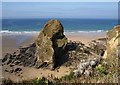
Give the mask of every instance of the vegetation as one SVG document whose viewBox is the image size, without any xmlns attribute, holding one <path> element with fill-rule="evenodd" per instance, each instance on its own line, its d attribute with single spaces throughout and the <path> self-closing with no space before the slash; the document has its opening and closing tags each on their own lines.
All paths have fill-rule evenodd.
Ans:
<svg viewBox="0 0 120 85">
<path fill-rule="evenodd" d="M 43 77 L 42 78 L 38 78 L 28 81 L 23 80 L 22 82 L 19 82 L 23 84 L 30 83 L 34 85 L 49 85 L 59 83 L 118 83 L 118 68 L 119 70 L 118 63 L 118 57 L 112 56 L 110 56 L 112 57 L 105 60 L 102 60 L 100 64 L 94 69 L 94 75 L 87 77 L 83 76 L 79 77 L 74 76 L 74 73 L 72 72 L 71 71 L 69 75 L 66 75 L 62 77 L 59 79 L 57 78 L 51 79 L 51 81 Z M 8 84 L 10 85 L 14 83 L 15 82 L 13 82 L 9 79 L 7 80 L 3 80 L 3 84 L 7 85 Z"/>
<path fill-rule="evenodd" d="M 36 85 L 52 85 L 53 83 L 47 79 L 43 77 L 41 78 L 38 77 L 38 78 L 28 81 L 24 80 L 22 82 L 17 82 L 19 83 L 23 85 L 29 84 Z M 9 79 L 5 80 L 7 79 L 3 80 L 2 84 L 5 85 L 12 85 L 18 83 L 16 82 L 14 82 Z"/>
<path fill-rule="evenodd" d="M 33 85 L 49 85 L 47 84 L 51 85 L 53 83 L 51 82 L 45 78 L 43 77 L 41 78 L 34 79 L 33 82 L 32 80 Z"/>
</svg>

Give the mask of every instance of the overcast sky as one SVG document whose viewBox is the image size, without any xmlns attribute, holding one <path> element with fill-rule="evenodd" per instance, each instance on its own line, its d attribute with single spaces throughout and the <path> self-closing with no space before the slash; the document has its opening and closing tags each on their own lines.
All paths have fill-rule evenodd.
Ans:
<svg viewBox="0 0 120 85">
<path fill-rule="evenodd" d="M 105 18 L 110 19 L 117 19 L 118 17 L 118 3 L 116 2 L 3 2 L 2 5 L 2 17 L 5 18 L 94 18 L 107 19 Z"/>
</svg>

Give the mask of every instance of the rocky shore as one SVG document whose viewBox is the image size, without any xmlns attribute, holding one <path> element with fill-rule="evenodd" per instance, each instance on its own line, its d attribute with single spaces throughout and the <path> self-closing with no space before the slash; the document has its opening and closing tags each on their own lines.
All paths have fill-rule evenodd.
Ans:
<svg viewBox="0 0 120 85">
<path fill-rule="evenodd" d="M 114 30 L 110 32 L 107 34 L 109 36 L 104 40 L 106 41 L 98 40 L 94 40 L 89 43 L 89 46 L 87 46 L 80 41 L 74 41 L 68 40 L 64 34 L 64 28 L 60 22 L 59 20 L 51 20 L 46 23 L 43 29 L 40 33 L 38 37 L 34 43 L 29 46 L 25 47 L 22 47 L 18 50 L 12 54 L 11 53 L 7 53 L 2 60 L 2 66 L 8 66 L 3 70 L 7 73 L 14 74 L 12 73 L 19 74 L 22 78 L 22 67 L 28 67 L 40 69 L 49 69 L 55 71 L 55 70 L 60 68 L 61 66 L 68 67 L 70 68 L 70 72 L 73 72 L 74 76 L 79 77 L 84 77 L 82 76 L 88 77 L 89 75 L 89 77 L 95 74 L 96 67 L 98 67 L 101 63 L 102 60 L 111 56 L 106 55 L 107 52 L 112 51 L 108 48 L 114 49 L 112 48 L 116 46 L 118 49 L 119 43 L 112 47 L 108 47 L 114 45 L 114 42 L 119 39 L 119 36 L 120 26 L 115 27 L 116 30 Z M 113 31 L 117 32 L 116 35 L 116 37 Z M 120 52 L 118 51 L 114 51 L 118 53 Z M 112 39 L 116 39 L 112 41 L 111 41 Z M 111 34 L 112 32 L 112 36 Z M 114 38 L 115 37 L 117 38 Z"/>
</svg>

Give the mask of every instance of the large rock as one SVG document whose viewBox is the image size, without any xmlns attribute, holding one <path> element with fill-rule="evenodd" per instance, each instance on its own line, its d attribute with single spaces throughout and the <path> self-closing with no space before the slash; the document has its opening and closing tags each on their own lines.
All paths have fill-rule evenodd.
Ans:
<svg viewBox="0 0 120 85">
<path fill-rule="evenodd" d="M 64 29 L 62 25 L 59 20 L 52 20 L 48 21 L 45 25 L 43 29 L 40 33 L 35 43 L 36 43 L 36 51 L 35 55 L 37 56 L 37 64 L 38 62 L 37 66 L 39 66 L 43 64 L 44 63 L 51 64 L 51 67 L 54 68 L 58 65 L 60 60 L 61 60 L 63 55 L 64 55 L 65 49 L 67 43 L 67 39 L 63 33 L 64 31 Z"/>
</svg>

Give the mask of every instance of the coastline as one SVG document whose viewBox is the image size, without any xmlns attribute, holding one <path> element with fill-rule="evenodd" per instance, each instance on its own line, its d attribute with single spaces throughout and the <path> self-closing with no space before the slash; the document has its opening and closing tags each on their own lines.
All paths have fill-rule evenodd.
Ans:
<svg viewBox="0 0 120 85">
<path fill-rule="evenodd" d="M 30 33 L 18 34 L 9 33 L 11 34 L 6 33 L 8 34 L 2 34 L 2 56 L 4 57 L 6 53 L 14 53 L 16 51 L 22 46 L 22 47 L 26 47 L 33 43 L 37 38 L 39 34 L 36 33 L 35 35 L 35 33 L 31 34 Z M 65 68 L 64 66 L 61 66 L 60 70 L 59 68 L 59 72 L 54 71 L 54 72 L 49 70 L 45 70 L 44 68 L 44 70 L 40 69 L 40 70 L 33 68 L 31 71 L 31 68 L 26 68 L 28 67 L 23 68 L 22 66 L 23 71 L 23 75 L 25 75 L 24 79 L 26 80 L 30 80 L 36 78 L 36 76 L 42 77 L 44 74 L 44 76 L 48 77 L 46 76 L 49 76 L 49 72 L 50 73 L 54 75 L 56 75 L 56 77 L 60 78 L 65 75 L 68 75 L 70 71 L 70 68 Z M 75 41 L 80 41 L 86 45 L 86 47 L 89 43 L 90 42 L 93 40 L 95 40 L 101 38 L 105 38 L 106 32 L 100 32 L 96 33 L 65 33 L 65 34 L 68 39 L 68 40 Z M 5 71 L 2 71 L 3 75 L 3 77 L 7 79 L 10 78 L 14 81 L 18 81 L 15 79 L 20 79 L 18 80 L 22 81 L 19 77 L 14 75 L 14 76 L 8 73 L 5 73 Z M 5 65 L 3 69 L 7 68 Z M 32 72 L 34 74 L 29 74 Z M 35 74 L 37 75 L 32 75 Z M 42 74 L 42 75 L 38 75 L 41 74 Z M 29 73 L 28 71 L 29 69 Z M 63 73 L 65 74 L 62 74 Z"/>
<path fill-rule="evenodd" d="M 20 46 L 24 47 L 28 46 L 34 42 L 39 34 L 40 33 L 2 33 L 2 53 L 3 57 L 6 53 L 10 53 L 16 51 Z M 95 40 L 101 38 L 105 38 L 106 36 L 106 32 L 95 32 L 91 33 L 91 32 L 73 33 L 65 32 L 66 37 L 67 35 L 68 40 L 76 41 L 80 41 L 86 45 L 88 45 L 90 41 Z"/>
</svg>

